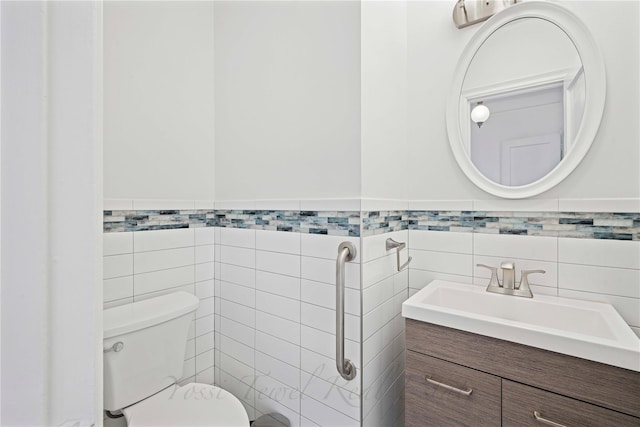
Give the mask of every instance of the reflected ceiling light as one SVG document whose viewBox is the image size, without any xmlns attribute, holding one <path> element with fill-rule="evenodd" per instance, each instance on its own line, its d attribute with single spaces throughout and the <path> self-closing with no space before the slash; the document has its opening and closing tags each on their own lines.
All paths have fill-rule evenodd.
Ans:
<svg viewBox="0 0 640 427">
<path fill-rule="evenodd" d="M 471 112 L 471 120 L 478 125 L 479 129 L 485 121 L 490 117 L 490 111 L 488 107 L 481 102 L 483 101 L 479 101 L 476 105 Z"/>
</svg>

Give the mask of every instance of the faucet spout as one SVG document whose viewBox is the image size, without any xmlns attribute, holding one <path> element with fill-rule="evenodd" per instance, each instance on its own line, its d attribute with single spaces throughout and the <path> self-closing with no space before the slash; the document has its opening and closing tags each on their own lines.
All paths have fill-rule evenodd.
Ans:
<svg viewBox="0 0 640 427">
<path fill-rule="evenodd" d="M 515 289 L 515 262 L 502 262 L 500 266 L 502 270 L 502 278 L 503 276 L 502 284 L 503 288 L 508 289 Z"/>
</svg>

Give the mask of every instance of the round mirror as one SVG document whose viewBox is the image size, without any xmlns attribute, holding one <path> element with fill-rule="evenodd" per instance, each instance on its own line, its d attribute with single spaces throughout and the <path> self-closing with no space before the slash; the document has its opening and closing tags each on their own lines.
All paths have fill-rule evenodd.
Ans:
<svg viewBox="0 0 640 427">
<path fill-rule="evenodd" d="M 539 194 L 558 184 L 578 165 L 590 147 L 599 126 L 604 106 L 605 82 L 603 61 L 590 33 L 577 17 L 563 7 L 548 2 L 527 2 L 518 4 L 501 12 L 486 22 L 466 48 L 458 64 L 447 108 L 447 127 L 452 150 L 461 168 L 474 183 L 489 193 L 508 198 L 523 198 Z"/>
</svg>

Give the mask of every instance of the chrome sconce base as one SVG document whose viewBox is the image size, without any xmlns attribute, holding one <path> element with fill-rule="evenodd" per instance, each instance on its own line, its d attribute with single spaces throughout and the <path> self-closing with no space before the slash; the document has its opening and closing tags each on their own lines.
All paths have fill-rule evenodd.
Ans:
<svg viewBox="0 0 640 427">
<path fill-rule="evenodd" d="M 482 22 L 489 18 L 500 11 L 507 8 L 512 5 L 517 3 L 521 0 L 458 0 L 453 10 L 452 18 L 457 28 L 462 28 Z"/>
</svg>

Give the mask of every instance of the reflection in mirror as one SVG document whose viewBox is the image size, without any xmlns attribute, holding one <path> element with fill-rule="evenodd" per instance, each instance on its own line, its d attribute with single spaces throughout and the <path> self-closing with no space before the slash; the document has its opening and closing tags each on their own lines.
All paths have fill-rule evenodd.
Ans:
<svg viewBox="0 0 640 427">
<path fill-rule="evenodd" d="M 508 186 L 522 186 L 539 180 L 556 167 L 571 149 L 574 138 L 581 124 L 585 103 L 585 78 L 580 57 L 572 41 L 562 29 L 545 19 L 531 17 L 514 20 L 499 28 L 488 37 L 475 54 L 465 74 L 459 105 L 461 129 L 467 153 L 476 168 L 491 181 Z"/>
</svg>

